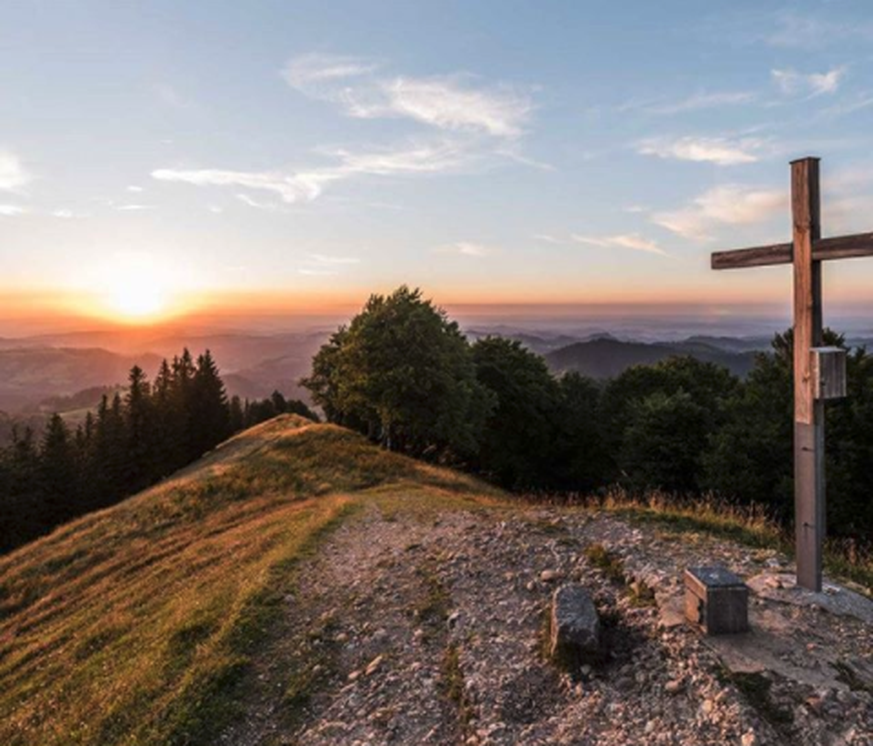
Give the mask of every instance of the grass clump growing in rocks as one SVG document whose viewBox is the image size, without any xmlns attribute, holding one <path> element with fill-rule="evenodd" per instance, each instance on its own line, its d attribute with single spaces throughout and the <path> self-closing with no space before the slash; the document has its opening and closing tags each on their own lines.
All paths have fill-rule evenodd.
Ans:
<svg viewBox="0 0 873 746">
<path fill-rule="evenodd" d="M 595 567 L 602 571 L 607 578 L 618 584 L 624 585 L 626 581 L 622 559 L 611 552 L 602 543 L 594 543 L 589 545 L 584 549 L 584 554 L 588 561 Z"/>
</svg>

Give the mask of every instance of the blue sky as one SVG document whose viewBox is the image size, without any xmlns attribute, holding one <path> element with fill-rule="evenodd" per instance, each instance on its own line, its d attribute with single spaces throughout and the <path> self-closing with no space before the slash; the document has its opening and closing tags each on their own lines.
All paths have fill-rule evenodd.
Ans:
<svg viewBox="0 0 873 746">
<path fill-rule="evenodd" d="M 33 2 L 4 3 L 0 28 L 0 248 L 6 292 L 38 288 L 97 294 L 127 273 L 172 293 L 233 291 L 305 305 L 357 298 L 407 282 L 448 303 L 499 302 L 626 303 L 647 301 L 705 303 L 715 311 L 789 299 L 790 275 L 785 268 L 724 274 L 707 269 L 711 250 L 789 239 L 788 160 L 808 154 L 823 157 L 824 234 L 873 230 L 873 8 L 866 0 L 795 3 L 608 2 Z M 873 295 L 873 260 L 827 267 L 828 297 L 858 303 Z"/>
</svg>

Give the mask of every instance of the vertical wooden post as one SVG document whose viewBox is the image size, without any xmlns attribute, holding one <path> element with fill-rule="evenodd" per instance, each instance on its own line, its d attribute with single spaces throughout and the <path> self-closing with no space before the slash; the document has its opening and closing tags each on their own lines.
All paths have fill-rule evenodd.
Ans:
<svg viewBox="0 0 873 746">
<path fill-rule="evenodd" d="M 824 439 L 824 403 L 816 399 L 812 373 L 812 348 L 822 344 L 822 315 L 821 262 L 812 259 L 813 242 L 820 239 L 820 212 L 819 159 L 806 158 L 791 163 L 792 187 L 794 293 L 794 361 L 795 431 L 794 435 L 796 548 L 797 578 L 799 585 L 817 592 L 822 589 L 822 553 L 825 528 Z"/>
</svg>

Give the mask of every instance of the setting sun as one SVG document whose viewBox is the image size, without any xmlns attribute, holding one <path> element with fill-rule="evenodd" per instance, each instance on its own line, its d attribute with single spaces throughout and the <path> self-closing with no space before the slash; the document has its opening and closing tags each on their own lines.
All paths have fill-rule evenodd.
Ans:
<svg viewBox="0 0 873 746">
<path fill-rule="evenodd" d="M 83 292 L 82 300 L 75 303 L 79 310 L 108 320 L 131 324 L 151 323 L 164 320 L 190 310 L 196 283 L 189 273 L 169 261 L 167 257 L 145 252 L 122 252 L 114 255 L 98 267 L 85 270 L 74 287 Z"/>
<path fill-rule="evenodd" d="M 153 282 L 153 278 L 132 278 L 129 282 L 125 282 L 113 289 L 108 299 L 113 309 L 123 316 L 133 319 L 142 319 L 158 315 L 166 309 L 167 300 L 165 289 L 158 283 Z"/>
</svg>

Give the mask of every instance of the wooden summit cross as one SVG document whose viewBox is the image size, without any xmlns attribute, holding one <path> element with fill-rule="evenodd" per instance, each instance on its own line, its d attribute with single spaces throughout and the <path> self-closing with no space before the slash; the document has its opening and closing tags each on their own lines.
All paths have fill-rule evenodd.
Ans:
<svg viewBox="0 0 873 746">
<path fill-rule="evenodd" d="M 867 256 L 873 256 L 873 233 L 821 239 L 820 223 L 819 158 L 805 158 L 791 163 L 791 193 L 793 224 L 793 242 L 789 243 L 712 253 L 712 268 L 716 270 L 787 264 L 793 264 L 794 280 L 794 351 L 793 356 L 795 415 L 794 440 L 794 468 L 797 581 L 799 585 L 819 593 L 822 587 L 822 552 L 825 530 L 824 427 L 824 400 L 845 396 L 845 352 L 822 347 L 822 261 Z"/>
</svg>

